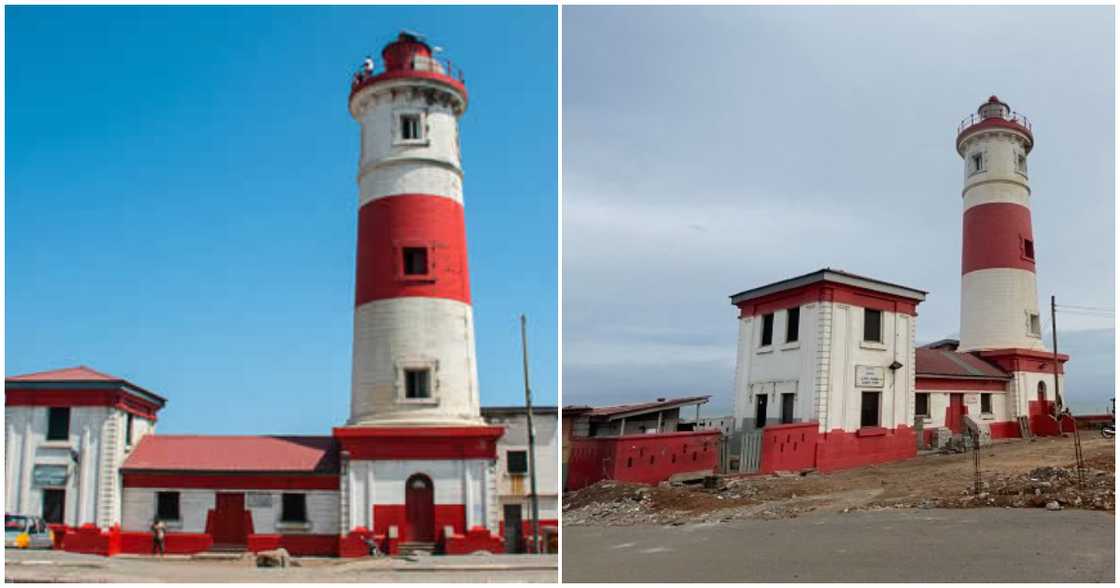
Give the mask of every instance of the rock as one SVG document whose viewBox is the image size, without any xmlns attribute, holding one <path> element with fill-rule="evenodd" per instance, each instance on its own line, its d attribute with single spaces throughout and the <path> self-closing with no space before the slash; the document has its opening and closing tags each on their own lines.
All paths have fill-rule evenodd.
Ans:
<svg viewBox="0 0 1120 588">
<path fill-rule="evenodd" d="M 1062 510 L 1062 506 L 1060 505 L 1058 501 L 1051 501 L 1046 504 L 1046 509 L 1052 511 L 1058 511 Z"/>
<path fill-rule="evenodd" d="M 289 552 L 283 548 L 278 549 L 258 552 L 256 555 L 256 567 L 276 567 L 285 568 L 289 567 L 291 560 Z"/>
</svg>

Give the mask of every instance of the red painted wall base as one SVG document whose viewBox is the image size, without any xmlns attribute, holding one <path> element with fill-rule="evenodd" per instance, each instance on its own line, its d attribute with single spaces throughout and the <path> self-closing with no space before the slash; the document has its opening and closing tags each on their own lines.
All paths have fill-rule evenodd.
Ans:
<svg viewBox="0 0 1120 588">
<path fill-rule="evenodd" d="M 763 431 L 759 470 L 760 473 L 773 473 L 777 471 L 800 471 L 815 468 L 819 424 L 814 421 L 808 422 L 766 426 Z"/>
<path fill-rule="evenodd" d="M 901 425 L 894 429 L 876 428 L 867 428 L 854 432 L 848 432 L 838 429 L 820 435 L 817 446 L 816 467 L 820 472 L 826 472 L 906 459 L 917 456 L 916 434 L 911 427 Z"/>
<path fill-rule="evenodd" d="M 697 472 L 714 472 L 718 465 L 720 431 L 698 431 L 655 434 L 645 434 L 609 437 L 577 438 L 572 440 L 567 483 L 569 490 L 576 490 L 605 479 L 624 481 L 651 485 L 667 480 L 675 474 Z"/>
<path fill-rule="evenodd" d="M 77 528 L 67 529 L 63 541 L 63 549 L 71 552 L 91 554 L 106 556 L 113 556 L 120 552 L 121 546 L 121 540 L 119 527 L 115 526 L 106 531 L 88 523 Z"/>
<path fill-rule="evenodd" d="M 492 533 L 487 529 L 477 526 L 467 530 L 465 534 L 456 533 L 444 538 L 442 551 L 446 554 L 453 555 L 461 555 L 474 553 L 482 551 L 497 554 L 504 553 L 504 542 L 500 536 Z"/>
<path fill-rule="evenodd" d="M 193 554 L 207 551 L 213 544 L 211 536 L 204 533 L 168 533 L 165 537 L 165 554 Z M 126 531 L 121 533 L 121 553 L 136 554 L 154 554 L 153 543 L 153 535 L 149 532 L 138 532 Z"/>
</svg>

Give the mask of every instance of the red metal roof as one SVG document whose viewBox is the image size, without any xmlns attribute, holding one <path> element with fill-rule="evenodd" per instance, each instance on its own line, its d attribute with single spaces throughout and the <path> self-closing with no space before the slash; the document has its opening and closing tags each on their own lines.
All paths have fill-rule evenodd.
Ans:
<svg viewBox="0 0 1120 588">
<path fill-rule="evenodd" d="M 609 418 L 624 414 L 629 415 L 668 409 L 690 404 L 705 403 L 709 400 L 710 396 L 698 396 L 659 400 L 651 402 L 600 407 L 594 407 L 585 413 L 589 416 Z"/>
<path fill-rule="evenodd" d="M 18 382 L 23 381 L 126 381 L 122 378 L 96 371 L 83 365 L 79 366 L 6 377 L 5 380 Z"/>
<path fill-rule="evenodd" d="M 122 470 L 221 472 L 274 472 L 320 474 L 335 474 L 339 472 L 338 450 L 335 440 L 328 436 L 229 436 L 161 435 L 151 434 L 144 437 L 122 466 Z"/>
<path fill-rule="evenodd" d="M 953 351 L 942 348 L 919 347 L 915 351 L 916 375 L 920 377 L 945 377 L 975 379 L 998 379 L 1005 380 L 1010 378 L 1009 374 L 973 354 Z"/>
</svg>

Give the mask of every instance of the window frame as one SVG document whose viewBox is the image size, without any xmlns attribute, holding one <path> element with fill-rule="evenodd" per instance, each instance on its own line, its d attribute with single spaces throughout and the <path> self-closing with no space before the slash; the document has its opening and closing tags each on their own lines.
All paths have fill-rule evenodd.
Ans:
<svg viewBox="0 0 1120 588">
<path fill-rule="evenodd" d="M 180 521 L 182 512 L 181 507 L 181 493 L 178 491 L 157 491 L 155 496 L 156 506 L 156 518 L 163 521 Z M 163 511 L 165 506 L 163 498 L 174 498 L 174 516 L 166 516 Z"/>
<path fill-rule="evenodd" d="M 883 311 L 869 308 L 863 308 L 863 327 L 862 342 L 865 343 L 884 344 L 883 329 Z M 875 313 L 878 321 L 877 338 L 875 339 L 868 339 L 868 319 L 869 313 Z"/>
<path fill-rule="evenodd" d="M 421 367 L 408 367 L 404 368 L 405 387 L 404 392 L 405 399 L 410 400 L 429 400 L 433 397 L 431 379 L 432 381 L 432 369 L 429 367 Z M 424 376 L 422 380 L 424 395 L 412 395 L 410 392 L 413 382 L 411 376 L 417 374 L 421 374 Z"/>
<path fill-rule="evenodd" d="M 1021 252 L 1023 259 L 1035 262 L 1035 251 L 1034 242 L 1032 238 L 1021 237 Z"/>
<path fill-rule="evenodd" d="M 992 407 L 992 393 L 980 393 L 980 409 L 981 415 L 989 415 L 989 416 L 993 414 Z M 985 410 L 985 403 L 987 406 Z"/>
<path fill-rule="evenodd" d="M 529 462 L 527 449 L 508 449 L 506 452 L 506 473 L 512 475 L 527 475 L 529 472 Z M 516 471 L 513 468 L 515 461 L 511 458 L 517 454 L 522 461 L 523 459 L 523 468 Z"/>
<path fill-rule="evenodd" d="M 931 395 L 927 392 L 916 392 L 915 397 L 915 416 L 919 416 L 927 418 L 931 416 L 931 410 L 930 405 Z M 924 399 L 925 408 L 923 412 L 919 410 L 919 399 Z"/>
<path fill-rule="evenodd" d="M 429 144 L 427 114 L 424 110 L 415 108 L 400 108 L 393 111 L 393 130 L 393 146 L 425 146 Z M 405 120 L 415 120 L 416 137 L 406 137 L 405 130 L 412 125 L 407 124 Z"/>
<path fill-rule="evenodd" d="M 794 343 L 799 342 L 800 312 L 800 307 L 793 307 L 786 310 L 786 343 Z"/>
<path fill-rule="evenodd" d="M 1039 313 L 1027 311 L 1027 333 L 1029 336 L 1041 338 L 1041 317 Z"/>
<path fill-rule="evenodd" d="M 52 442 L 62 442 L 69 441 L 72 416 L 71 406 L 51 406 L 47 408 L 47 430 L 45 436 L 45 441 Z M 63 413 L 63 410 L 65 415 L 64 424 L 62 419 L 56 419 L 54 415 Z M 64 427 L 60 434 L 57 427 Z"/>
<path fill-rule="evenodd" d="M 280 523 L 303 524 L 309 523 L 307 503 L 307 494 L 299 492 L 285 492 L 281 494 Z M 290 512 L 291 508 L 289 504 L 289 499 L 295 499 L 299 499 L 297 503 L 299 505 L 295 513 Z M 302 518 L 291 518 L 291 515 L 301 515 Z"/>
<path fill-rule="evenodd" d="M 973 175 L 987 171 L 985 165 L 985 159 L 983 151 L 977 151 L 969 155 L 969 166 L 970 170 L 969 175 Z"/>
<path fill-rule="evenodd" d="M 784 392 L 780 394 L 780 424 L 792 424 L 794 421 L 796 409 L 796 393 Z M 789 401 L 789 408 L 788 415 L 786 410 L 787 406 L 787 398 Z"/>
<path fill-rule="evenodd" d="M 760 329 L 760 347 L 764 348 L 773 346 L 773 336 L 774 314 L 773 312 L 762 315 L 761 319 L 762 323 Z"/>
</svg>

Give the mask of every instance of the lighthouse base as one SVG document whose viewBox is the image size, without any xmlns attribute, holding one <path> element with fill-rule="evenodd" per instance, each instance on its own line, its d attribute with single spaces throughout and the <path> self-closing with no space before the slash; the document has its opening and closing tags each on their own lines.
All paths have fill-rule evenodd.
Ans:
<svg viewBox="0 0 1120 588">
<path fill-rule="evenodd" d="M 447 553 L 502 552 L 503 544 L 498 535 L 499 526 L 496 463 L 496 443 L 503 431 L 503 427 L 469 426 L 463 427 L 345 427 L 333 430 L 341 450 L 340 493 L 340 528 L 346 530 L 340 541 L 340 555 L 363 555 L 368 552 L 368 542 L 373 542 L 381 551 L 392 554 L 403 549 Z"/>
</svg>

